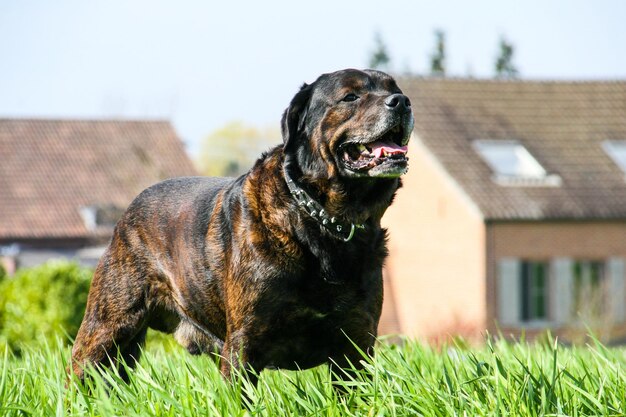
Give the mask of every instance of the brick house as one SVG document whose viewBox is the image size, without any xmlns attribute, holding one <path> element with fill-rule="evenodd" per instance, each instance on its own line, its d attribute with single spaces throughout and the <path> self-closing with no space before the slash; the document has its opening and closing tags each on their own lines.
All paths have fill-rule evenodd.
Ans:
<svg viewBox="0 0 626 417">
<path fill-rule="evenodd" d="M 87 121 L 63 120 L 0 119 L 0 259 L 9 270 L 19 266 L 30 266 L 52 258 L 71 258 L 87 264 L 95 264 L 110 236 L 117 218 L 136 195 L 149 185 L 169 177 L 195 175 L 195 171 L 171 125 L 163 121 Z"/>
<path fill-rule="evenodd" d="M 410 170 L 396 199 L 382 220 L 390 230 L 390 256 L 385 268 L 386 294 L 381 333 L 405 333 L 425 339 L 435 339 L 457 333 L 476 337 L 485 331 L 531 336 L 547 328 L 564 339 L 575 341 L 590 327 L 606 340 L 626 340 L 625 286 L 626 234 L 626 82 L 551 82 L 416 78 L 402 80 L 401 85 L 413 103 L 415 130 L 409 147 Z"/>
</svg>

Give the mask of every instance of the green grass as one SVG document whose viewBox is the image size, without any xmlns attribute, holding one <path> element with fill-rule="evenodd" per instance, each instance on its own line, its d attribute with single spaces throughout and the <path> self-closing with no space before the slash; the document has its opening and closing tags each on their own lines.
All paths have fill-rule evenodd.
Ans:
<svg viewBox="0 0 626 417">
<path fill-rule="evenodd" d="M 178 349 L 150 344 L 128 384 L 122 383 L 114 373 L 94 374 L 86 390 L 72 381 L 66 389 L 65 369 L 69 355 L 69 348 L 48 347 L 25 350 L 20 358 L 5 352 L 0 363 L 0 416 L 320 416 L 464 416 L 487 415 L 536 416 L 585 415 L 626 416 L 626 349 L 608 348 L 596 342 L 583 347 L 564 347 L 552 342 L 537 344 L 488 342 L 482 348 L 469 348 L 459 344 L 435 348 L 408 341 L 403 346 L 381 345 L 374 360 L 365 365 L 371 377 L 361 375 L 345 384 L 349 386 L 346 395 L 338 396 L 331 386 L 331 377 L 326 366 L 299 372 L 263 371 L 257 389 L 238 378 L 233 385 L 222 380 L 214 360 L 207 356 L 193 357 Z"/>
</svg>

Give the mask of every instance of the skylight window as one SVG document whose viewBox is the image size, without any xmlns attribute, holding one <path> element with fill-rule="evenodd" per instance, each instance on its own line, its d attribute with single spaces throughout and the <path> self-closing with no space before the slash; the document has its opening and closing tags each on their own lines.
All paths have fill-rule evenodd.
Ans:
<svg viewBox="0 0 626 417">
<path fill-rule="evenodd" d="M 609 156 L 626 175 L 626 140 L 607 140 L 602 143 L 602 147 Z"/>
<path fill-rule="evenodd" d="M 512 140 L 476 140 L 472 143 L 475 149 L 492 170 L 494 174 L 493 178 L 495 182 L 501 185 L 550 186 L 556 186 L 560 185 L 560 178 L 556 175 L 548 175 L 546 171 L 530 153 L 520 142 Z"/>
</svg>

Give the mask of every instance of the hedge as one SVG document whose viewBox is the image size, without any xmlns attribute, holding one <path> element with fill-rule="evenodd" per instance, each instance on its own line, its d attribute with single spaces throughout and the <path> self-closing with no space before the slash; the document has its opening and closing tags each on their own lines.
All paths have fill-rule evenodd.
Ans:
<svg viewBox="0 0 626 417">
<path fill-rule="evenodd" d="M 58 340 L 68 343 L 75 337 L 81 322 L 85 307 L 91 278 L 93 271 L 77 264 L 63 261 L 51 261 L 40 266 L 18 270 L 14 276 L 0 279 L 0 353 L 6 345 L 14 354 L 19 354 L 25 346 L 47 343 L 56 344 Z"/>
</svg>

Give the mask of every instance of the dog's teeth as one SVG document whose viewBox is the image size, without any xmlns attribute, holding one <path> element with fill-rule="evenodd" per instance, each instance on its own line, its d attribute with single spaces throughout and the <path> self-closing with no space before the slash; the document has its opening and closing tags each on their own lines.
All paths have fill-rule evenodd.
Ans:
<svg viewBox="0 0 626 417">
<path fill-rule="evenodd" d="M 368 151 L 364 144 L 358 144 L 357 146 L 357 150 L 361 153 L 367 153 Z"/>
</svg>

